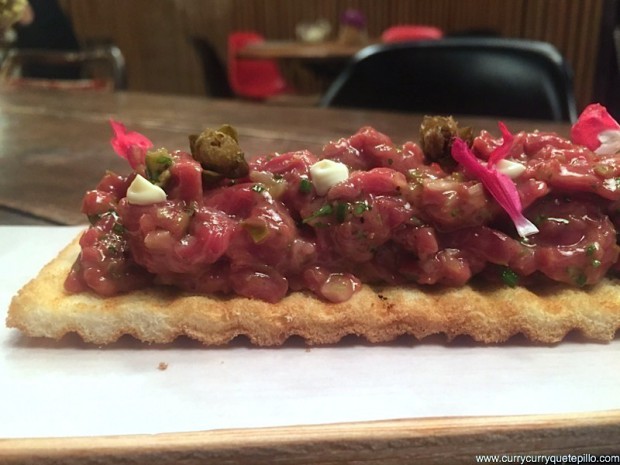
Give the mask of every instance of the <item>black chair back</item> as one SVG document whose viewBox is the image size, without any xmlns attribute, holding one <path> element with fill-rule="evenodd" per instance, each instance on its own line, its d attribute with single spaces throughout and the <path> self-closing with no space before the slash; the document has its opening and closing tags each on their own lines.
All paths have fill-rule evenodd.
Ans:
<svg viewBox="0 0 620 465">
<path fill-rule="evenodd" d="M 467 37 L 369 46 L 360 51 L 330 87 L 320 102 L 321 106 L 352 107 L 433 114 L 474 115 L 521 118 L 571 122 L 576 120 L 576 110 L 571 69 L 557 49 L 549 43 L 528 40 L 487 37 Z"/>
</svg>

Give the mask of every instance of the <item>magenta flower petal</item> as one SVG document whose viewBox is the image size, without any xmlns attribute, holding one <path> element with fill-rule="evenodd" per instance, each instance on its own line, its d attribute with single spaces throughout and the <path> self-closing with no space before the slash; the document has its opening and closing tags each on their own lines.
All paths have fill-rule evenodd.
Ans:
<svg viewBox="0 0 620 465">
<path fill-rule="evenodd" d="M 573 143 L 584 146 L 593 151 L 595 151 L 601 144 L 599 136 L 602 132 L 610 130 L 616 130 L 620 129 L 620 125 L 607 111 L 605 107 L 599 104 L 591 104 L 584 109 L 577 121 L 571 128 L 571 139 Z"/>
<path fill-rule="evenodd" d="M 144 163 L 146 151 L 154 145 L 147 137 L 139 133 L 131 131 L 128 132 L 125 126 L 121 123 L 110 119 L 110 124 L 114 133 L 111 143 L 114 150 L 119 156 L 128 160 L 130 164 L 134 169 L 139 165 Z"/>
<path fill-rule="evenodd" d="M 513 133 L 511 133 L 503 122 L 499 122 L 498 125 L 502 134 L 503 139 L 502 145 L 493 150 L 494 151 L 490 154 L 488 162 L 490 166 L 494 166 L 501 160 L 505 158 L 508 154 L 512 146 L 514 139 Z"/>
<path fill-rule="evenodd" d="M 495 168 L 483 165 L 473 153 L 462 139 L 456 138 L 452 146 L 452 155 L 454 159 L 464 167 L 468 174 L 480 180 L 484 186 L 507 213 L 513 222 L 520 237 L 525 237 L 537 233 L 539 229 L 522 214 L 522 206 L 518 192 L 514 183 L 509 177 L 497 171 Z"/>
</svg>

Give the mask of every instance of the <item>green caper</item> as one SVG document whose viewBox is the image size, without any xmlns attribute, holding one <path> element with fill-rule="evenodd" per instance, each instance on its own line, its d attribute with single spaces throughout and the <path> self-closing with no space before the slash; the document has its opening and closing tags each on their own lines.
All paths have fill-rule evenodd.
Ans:
<svg viewBox="0 0 620 465">
<path fill-rule="evenodd" d="M 199 135 L 193 135 L 189 136 L 191 153 L 194 159 L 198 161 L 204 169 L 217 173 L 228 178 L 239 178 L 247 175 L 249 171 L 248 165 L 245 159 L 244 154 L 238 143 L 236 131 L 230 125 L 225 125 L 216 130 L 206 129 Z"/>
</svg>

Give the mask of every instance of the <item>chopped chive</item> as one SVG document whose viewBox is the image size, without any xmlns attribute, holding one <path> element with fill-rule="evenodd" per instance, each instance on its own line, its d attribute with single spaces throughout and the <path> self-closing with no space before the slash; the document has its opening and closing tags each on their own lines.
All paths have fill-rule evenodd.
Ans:
<svg viewBox="0 0 620 465">
<path fill-rule="evenodd" d="M 333 208 L 331 204 L 325 204 L 317 210 L 310 216 L 309 217 L 304 219 L 303 222 L 306 223 L 310 221 L 315 218 L 320 217 L 327 216 L 333 213 Z"/>
<path fill-rule="evenodd" d="M 571 279 L 577 286 L 582 287 L 587 284 L 587 277 L 585 273 L 581 269 L 574 267 L 570 267 L 566 270 L 568 275 Z"/>
<path fill-rule="evenodd" d="M 345 203 L 338 203 L 336 206 L 336 219 L 339 223 L 343 223 L 346 219 L 346 215 L 348 210 L 348 205 Z"/>
<path fill-rule="evenodd" d="M 253 191 L 259 193 L 263 192 L 267 189 L 261 184 L 254 184 L 251 189 Z"/>
<path fill-rule="evenodd" d="M 516 272 L 515 272 L 511 269 L 507 267 L 506 267 L 502 270 L 501 275 L 501 277 L 503 282 L 510 287 L 515 287 L 518 283 L 519 277 Z"/>
<path fill-rule="evenodd" d="M 166 167 L 170 167 L 168 166 L 172 165 L 172 158 L 169 157 L 171 156 L 161 155 L 163 156 L 159 156 L 156 160 L 156 162 L 165 166 Z"/>
<path fill-rule="evenodd" d="M 576 278 L 575 281 L 577 285 L 581 287 L 585 286 L 587 282 L 587 278 L 585 274 L 583 273 L 579 273 Z"/>
<path fill-rule="evenodd" d="M 312 184 L 310 180 L 305 178 L 302 178 L 300 182 L 299 187 L 299 191 L 304 194 L 309 194 L 312 190 Z"/>
<path fill-rule="evenodd" d="M 371 209 L 371 207 L 367 201 L 359 201 L 354 204 L 353 209 L 353 213 L 358 216 Z"/>
</svg>

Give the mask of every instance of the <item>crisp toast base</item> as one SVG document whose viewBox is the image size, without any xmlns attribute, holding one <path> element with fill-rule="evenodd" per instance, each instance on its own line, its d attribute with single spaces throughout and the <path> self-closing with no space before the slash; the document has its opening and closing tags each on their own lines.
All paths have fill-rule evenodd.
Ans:
<svg viewBox="0 0 620 465">
<path fill-rule="evenodd" d="M 536 292 L 522 287 L 478 287 L 466 286 L 461 288 L 373 287 L 366 285 L 348 301 L 336 304 L 325 302 L 306 292 L 293 292 L 277 304 L 241 297 L 221 297 L 190 294 L 167 288 L 150 288 L 104 299 L 91 293 L 70 294 L 64 291 L 63 283 L 80 249 L 76 238 L 12 299 L 6 322 L 8 327 L 16 328 L 29 336 L 59 339 L 68 333 L 76 332 L 84 341 L 99 345 L 110 344 L 126 333 L 146 343 L 167 343 L 182 335 L 198 340 L 207 345 L 224 345 L 240 334 L 246 336 L 257 346 L 279 346 L 292 336 L 300 336 L 310 345 L 336 343 L 346 335 L 357 335 L 373 343 L 387 342 L 407 333 L 418 339 L 443 332 L 449 340 L 463 334 L 483 343 L 499 343 L 520 333 L 536 343 L 554 343 L 560 341 L 570 332 L 576 330 L 592 341 L 612 340 L 620 326 L 620 281 L 607 279 L 587 291 L 559 285 Z"/>
</svg>

